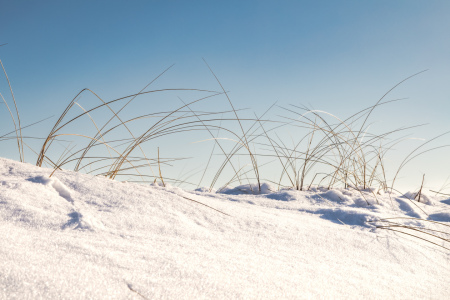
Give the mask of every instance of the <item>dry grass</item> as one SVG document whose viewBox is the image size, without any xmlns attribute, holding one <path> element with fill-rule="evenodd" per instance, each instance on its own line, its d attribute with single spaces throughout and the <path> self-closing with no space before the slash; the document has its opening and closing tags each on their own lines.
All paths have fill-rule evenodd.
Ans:
<svg viewBox="0 0 450 300">
<path fill-rule="evenodd" d="M 377 220 L 371 223 L 375 223 L 376 228 L 388 230 L 399 233 L 419 239 L 427 242 L 447 250 L 450 250 L 450 240 L 449 225 L 442 222 L 439 222 L 417 218 L 398 217 L 396 218 L 389 218 Z M 409 221 L 406 224 L 405 221 Z"/>
<path fill-rule="evenodd" d="M 401 81 L 380 98 L 375 104 L 359 111 L 345 119 L 324 111 L 309 109 L 303 106 L 282 107 L 284 113 L 278 121 L 271 120 L 265 116 L 275 108 L 273 104 L 261 117 L 244 118 L 240 117 L 227 92 L 211 68 L 207 65 L 220 87 L 221 92 L 197 89 L 164 89 L 145 91 L 149 86 L 169 69 L 164 71 L 137 93 L 107 101 L 89 89 L 83 89 L 71 100 L 44 140 L 37 154 L 36 166 L 50 165 L 56 170 L 71 167 L 75 171 L 82 171 L 115 179 L 122 175 L 140 177 L 141 182 L 164 181 L 162 168 L 188 158 L 160 158 L 158 144 L 153 147 L 158 150 L 157 155 L 149 156 L 143 145 L 164 136 L 204 131 L 213 143 L 213 148 L 199 182 L 195 183 L 190 179 L 167 179 L 178 184 L 185 183 L 199 186 L 207 174 L 206 170 L 222 155 L 223 161 L 217 167 L 210 184 L 211 190 L 219 184 L 219 178 L 225 176 L 225 169 L 230 168 L 231 172 L 229 179 L 222 179 L 226 184 L 230 184 L 256 181 L 259 193 L 262 180 L 273 182 L 280 188 L 290 188 L 298 190 L 308 189 L 313 185 L 320 185 L 328 188 L 341 187 L 362 190 L 375 187 L 379 190 L 394 190 L 395 182 L 403 167 L 421 154 L 450 145 L 426 149 L 426 145 L 450 132 L 442 134 L 422 144 L 409 153 L 400 164 L 393 177 L 388 179 L 385 161 L 388 152 L 405 139 L 394 136 L 414 127 L 400 128 L 381 134 L 369 133 L 369 119 L 373 111 L 383 106 L 404 99 L 384 100 L 389 93 L 403 82 L 421 73 L 415 74 Z M 121 112 L 137 98 L 146 95 L 158 95 L 169 92 L 185 93 L 190 92 L 202 93 L 206 95 L 187 103 L 180 99 L 183 105 L 174 110 L 155 112 L 123 120 Z M 15 116 L 1 93 L 2 99 L 12 119 L 20 160 L 24 162 L 23 137 L 19 113 L 9 79 L 2 64 L 15 107 Z M 227 111 L 206 112 L 194 110 L 192 105 L 220 95 L 225 96 L 231 110 Z M 98 101 L 98 105 L 86 108 L 80 104 L 79 98 L 86 93 Z M 270 165 L 279 171 L 279 180 L 273 180 L 263 177 L 264 168 Z M 67 144 L 62 152 L 51 151 L 60 139 L 73 140 L 72 144 Z M 132 128 L 134 123 L 146 121 L 147 129 L 136 132 Z M 296 137 L 289 141 L 278 133 L 296 133 Z M 111 115 L 101 122 L 92 114 Z M 89 123 L 95 129 L 91 134 L 83 132 Z M 229 124 L 234 123 L 238 125 L 236 131 Z M 8 133 L 1 139 L 11 139 Z"/>
<path fill-rule="evenodd" d="M 340 187 L 358 190 L 364 198 L 364 191 L 369 190 L 377 200 L 377 191 L 395 191 L 395 182 L 405 165 L 421 155 L 450 145 L 428 148 L 425 146 L 450 132 L 443 133 L 413 149 L 398 166 L 393 177 L 389 179 L 385 161 L 388 153 L 406 139 L 398 135 L 419 125 L 396 129 L 380 134 L 371 133 L 369 120 L 374 110 L 403 99 L 384 100 L 389 93 L 403 82 L 421 73 L 414 74 L 394 86 L 373 105 L 359 111 L 344 119 L 327 112 L 296 105 L 281 108 L 284 114 L 277 120 L 266 116 L 275 109 L 275 104 L 268 108 L 262 115 L 244 119 L 240 110 L 235 108 L 227 92 L 212 69 L 207 65 L 220 87 L 220 91 L 182 88 L 147 90 L 150 85 L 170 68 L 164 71 L 137 93 L 107 101 L 89 89 L 83 89 L 71 100 L 50 131 L 44 138 L 37 155 L 36 165 L 40 167 L 46 165 L 54 169 L 53 173 L 64 168 L 106 177 L 112 179 L 127 177 L 133 181 L 142 183 L 181 184 L 199 186 L 207 177 L 211 178 L 210 191 L 224 181 L 221 186 L 257 182 L 255 193 L 261 192 L 261 181 L 276 183 L 278 189 L 285 188 L 300 190 L 310 189 L 314 185 L 330 188 Z M 206 141 L 213 142 L 212 149 L 206 163 L 206 168 L 196 171 L 200 177 L 196 183 L 191 172 L 177 178 L 166 174 L 165 170 L 173 164 L 183 161 L 188 157 L 161 157 L 158 142 L 163 137 L 197 133 L 204 133 Z M 187 103 L 177 97 L 183 103 L 176 109 L 145 114 L 128 118 L 122 116 L 123 110 L 139 97 L 169 93 L 173 92 L 202 94 Z M 418 225 L 406 225 L 389 219 L 378 220 L 377 227 L 410 235 L 438 244 L 434 239 L 447 243 L 450 239 L 442 236 L 445 232 Z M 9 134 L 15 134 L 20 160 L 25 162 L 23 128 L 37 124 L 42 121 L 22 127 L 16 101 L 5 69 L 0 60 L 14 104 L 15 112 L 11 110 L 5 98 L 0 94 L 12 120 L 14 131 L 1 136 L 1 141 L 12 138 Z M 231 109 L 207 112 L 194 109 L 195 104 L 223 95 Z M 92 107 L 81 106 L 79 99 L 82 95 L 90 95 L 98 103 Z M 277 180 L 263 177 L 265 173 L 272 174 L 277 170 Z M 65 144 L 63 151 L 56 150 L 60 145 L 63 139 Z M 144 146 L 151 142 L 153 150 L 149 152 Z M 212 176 L 207 171 L 211 166 L 215 170 Z M 419 201 L 424 181 L 418 194 Z M 417 219 L 418 223 L 431 221 Z M 447 195 L 440 189 L 437 194 Z M 136 122 L 145 126 L 133 126 Z M 294 137 L 285 137 L 290 132 Z M 448 225 L 434 222 L 440 226 Z"/>
<path fill-rule="evenodd" d="M 14 130 L 16 135 L 18 150 L 21 163 L 25 161 L 23 146 L 23 142 L 21 122 L 19 112 L 11 84 L 8 76 L 3 64 L 1 60 L 0 59 L 0 64 L 1 66 L 7 81 L 10 93 L 14 104 L 15 110 L 15 117 L 3 95 L 0 92 L 0 96 L 8 111 L 12 120 L 14 126 Z M 2 46 L 6 44 L 1 45 Z"/>
</svg>

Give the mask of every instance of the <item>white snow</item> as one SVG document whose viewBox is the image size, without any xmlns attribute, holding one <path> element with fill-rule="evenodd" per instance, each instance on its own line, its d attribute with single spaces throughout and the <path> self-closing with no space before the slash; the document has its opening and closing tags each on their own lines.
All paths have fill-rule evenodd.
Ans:
<svg viewBox="0 0 450 300">
<path fill-rule="evenodd" d="M 282 299 L 450 299 L 450 251 L 441 247 L 450 248 L 450 242 L 401 227 L 391 227 L 430 240 L 436 244 L 409 235 L 374 227 L 387 222 L 372 222 L 388 217 L 393 222 L 436 230 L 434 234 L 448 239 L 450 231 L 450 199 L 429 194 L 421 196 L 422 202 L 413 201 L 415 194 L 392 194 L 369 190 L 313 188 L 309 191 L 278 190 L 265 183 L 261 195 L 253 195 L 258 189 L 256 184 L 223 189 L 221 193 L 210 193 L 205 189 L 186 191 L 178 188 L 124 183 L 67 171 L 58 171 L 50 178 L 51 170 L 0 158 L 0 299 Z M 441 224 L 418 220 L 413 218 L 442 222 Z"/>
</svg>

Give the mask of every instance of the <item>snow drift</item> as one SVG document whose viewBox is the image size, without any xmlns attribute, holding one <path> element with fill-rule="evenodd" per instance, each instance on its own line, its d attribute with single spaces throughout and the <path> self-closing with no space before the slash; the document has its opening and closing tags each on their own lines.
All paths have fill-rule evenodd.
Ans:
<svg viewBox="0 0 450 300">
<path fill-rule="evenodd" d="M 443 299 L 449 297 L 450 271 L 448 243 L 445 239 L 450 231 L 449 199 L 425 195 L 422 202 L 412 200 L 413 194 L 385 194 L 372 190 L 358 191 L 350 189 L 328 190 L 317 188 L 304 192 L 288 190 L 277 191 L 268 185 L 264 185 L 264 194 L 253 195 L 251 185 L 223 189 L 221 193 L 208 193 L 203 190 L 187 191 L 174 187 L 148 186 L 119 182 L 67 171 L 59 171 L 49 178 L 51 170 L 0 158 L 0 224 L 2 236 L 0 240 L 0 299 L 192 299 L 199 298 L 222 299 L 338 298 L 355 299 L 392 298 L 396 299 L 419 298 Z M 393 222 L 407 226 L 425 227 L 437 236 L 433 243 L 420 239 L 420 231 L 414 236 L 386 229 L 403 229 L 399 227 L 376 228 Z"/>
</svg>

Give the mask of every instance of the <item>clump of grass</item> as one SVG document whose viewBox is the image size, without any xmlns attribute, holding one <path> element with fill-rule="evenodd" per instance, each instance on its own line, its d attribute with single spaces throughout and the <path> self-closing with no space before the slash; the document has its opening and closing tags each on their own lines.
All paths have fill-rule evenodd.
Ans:
<svg viewBox="0 0 450 300">
<path fill-rule="evenodd" d="M 306 129 L 306 133 L 298 138 L 297 143 L 292 139 L 292 146 L 287 146 L 288 142 L 284 141 L 276 132 L 271 135 L 261 126 L 266 141 L 258 144 L 266 148 L 266 156 L 270 156 L 280 163 L 281 174 L 276 184 L 281 188 L 289 188 L 299 190 L 309 189 L 314 183 L 328 188 L 339 187 L 355 189 L 359 191 L 369 189 L 374 190 L 393 191 L 396 178 L 404 166 L 413 159 L 426 152 L 450 146 L 446 145 L 432 148 L 419 152 L 417 151 L 426 145 L 447 133 L 438 136 L 422 144 L 412 151 L 399 166 L 392 179 L 388 179 L 385 161 L 386 154 L 396 145 L 406 139 L 391 137 L 406 130 L 422 125 L 399 128 L 380 134 L 373 134 L 369 132 L 370 125 L 368 121 L 372 112 L 382 106 L 405 99 L 383 100 L 391 91 L 407 80 L 425 71 L 422 71 L 403 80 L 392 88 L 373 105 L 358 112 L 345 119 L 340 118 L 325 111 L 309 109 L 304 106 L 293 105 L 289 108 L 283 108 L 286 112 L 294 114 L 294 117 L 282 116 L 286 121 L 284 126 L 291 126 L 290 132 L 299 132 Z M 307 178 L 312 181 L 307 183 Z M 376 197 L 376 192 L 372 194 Z"/>
<path fill-rule="evenodd" d="M 379 135 L 369 133 L 366 128 L 364 133 L 354 129 L 356 121 L 363 117 L 363 113 L 371 108 L 363 110 L 344 120 L 326 112 L 302 108 L 306 112 L 302 114 L 289 110 L 301 116 L 296 119 L 291 119 L 291 125 L 298 127 L 305 127 L 310 128 L 310 132 L 297 143 L 294 148 L 287 148 L 285 142 L 278 143 L 278 148 L 286 162 L 283 168 L 286 175 L 290 177 L 290 181 L 295 183 L 294 188 L 300 190 L 304 188 L 305 177 L 319 165 L 327 167 L 331 170 L 325 173 L 319 184 L 327 179 L 326 187 L 331 188 L 337 186 L 341 186 L 345 188 L 356 188 L 367 189 L 377 183 L 379 188 L 386 189 L 387 185 L 384 163 L 383 159 L 390 148 L 389 144 L 393 141 L 387 141 L 387 137 L 404 129 L 397 129 L 387 133 Z M 306 149 L 302 151 L 299 147 L 304 140 L 307 140 Z M 330 117 L 338 122 L 332 123 L 322 115 Z M 286 174 L 291 170 L 291 176 Z M 378 106 L 386 103 L 377 103 Z M 310 113 L 314 118 L 308 117 Z"/>
<path fill-rule="evenodd" d="M 74 162 L 74 171 L 79 171 L 89 166 L 100 163 L 94 170 L 97 175 L 102 175 L 108 178 L 113 179 L 124 172 L 135 171 L 138 176 L 144 176 L 139 170 L 144 167 L 151 167 L 157 165 L 160 170 L 161 164 L 167 164 L 170 160 L 158 158 L 149 159 L 140 146 L 144 143 L 165 135 L 195 130 L 199 129 L 200 125 L 191 120 L 193 116 L 182 110 L 188 105 L 221 94 L 211 91 L 188 89 L 177 89 L 155 90 L 127 96 L 109 101 L 105 101 L 89 89 L 84 89 L 71 101 L 45 139 L 38 156 L 36 166 L 42 166 L 44 162 L 51 163 L 55 170 Z M 205 92 L 211 95 L 193 101 L 173 111 L 167 112 L 160 112 L 139 116 L 123 121 L 110 105 L 117 101 L 133 99 L 140 95 L 151 93 L 167 92 L 172 90 Z M 76 149 L 68 148 L 63 152 L 58 160 L 52 159 L 48 152 L 58 137 L 81 137 L 87 141 L 86 146 Z M 63 132 L 63 129 L 85 116 L 90 119 L 95 129 L 95 135 Z M 76 99 L 84 92 L 90 92 L 102 103 L 96 107 L 86 110 L 77 103 Z M 142 134 L 136 136 L 129 127 L 130 123 L 145 119 L 156 119 L 156 122 Z M 109 109 L 113 117 L 99 127 L 90 114 L 101 109 Z M 115 134 L 119 128 L 125 128 L 131 137 L 125 139 L 114 139 Z M 88 155 L 99 147 L 103 147 L 108 151 L 108 156 L 90 156 Z M 67 118 L 68 114 L 75 107 L 80 107 L 83 111 L 71 118 Z M 142 156 L 131 156 L 135 150 L 141 150 Z M 119 124 L 111 125 L 112 118 L 116 118 Z M 152 176 L 163 180 L 161 174 Z M 85 162 L 89 159 L 95 159 L 95 161 Z M 111 135 L 113 139 L 108 140 Z"/>
</svg>

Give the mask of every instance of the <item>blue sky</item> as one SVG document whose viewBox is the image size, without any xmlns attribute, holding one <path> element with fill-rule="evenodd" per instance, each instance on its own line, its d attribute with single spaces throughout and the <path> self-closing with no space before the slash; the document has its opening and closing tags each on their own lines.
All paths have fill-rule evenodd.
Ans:
<svg viewBox="0 0 450 300">
<path fill-rule="evenodd" d="M 425 69 L 430 70 L 407 82 L 394 91 L 391 98 L 408 97 L 408 101 L 392 105 L 374 116 L 382 128 L 392 128 L 423 123 L 432 123 L 426 127 L 414 130 L 414 136 L 429 138 L 450 129 L 448 114 L 450 110 L 450 5 L 449 1 L 244 1 L 1 1 L 0 8 L 0 44 L 9 43 L 0 48 L 0 56 L 10 76 L 22 118 L 29 123 L 53 114 L 59 114 L 76 93 L 83 88 L 89 87 L 108 99 L 137 92 L 167 67 L 176 64 L 154 87 L 179 87 L 219 89 L 201 58 L 206 59 L 230 94 L 237 107 L 250 107 L 259 114 L 276 101 L 281 105 L 304 104 L 345 117 L 376 102 L 387 90 L 406 77 Z M 443 150 L 425 158 L 423 165 L 418 163 L 414 175 L 419 182 L 429 164 L 435 167 L 436 180 L 450 175 L 447 152 Z M 38 132 L 44 132 L 52 126 L 51 122 L 40 125 Z M 2 94 L 6 94 L 4 79 L 0 83 Z M 0 110 L 3 127 L 7 116 Z M 444 138 L 441 144 L 449 143 L 450 139 Z"/>
</svg>

